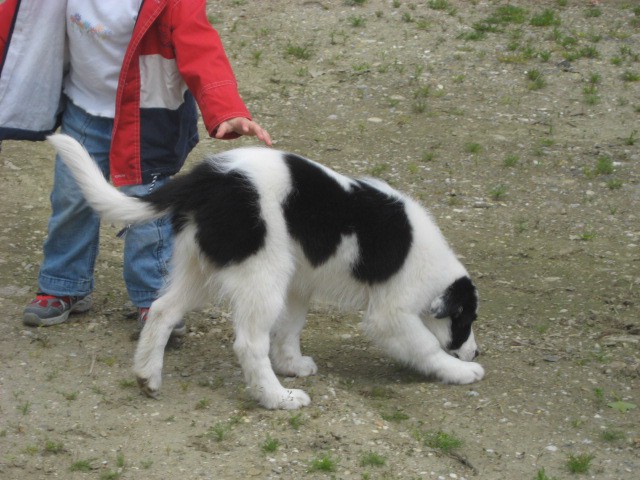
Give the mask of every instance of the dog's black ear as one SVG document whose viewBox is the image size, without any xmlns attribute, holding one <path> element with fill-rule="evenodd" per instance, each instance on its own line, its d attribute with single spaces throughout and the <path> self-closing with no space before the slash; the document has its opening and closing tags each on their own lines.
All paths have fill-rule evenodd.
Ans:
<svg viewBox="0 0 640 480">
<path fill-rule="evenodd" d="M 475 287 L 469 277 L 461 277 L 452 283 L 440 296 L 433 300 L 430 306 L 430 312 L 435 318 L 439 319 L 447 317 L 457 318 L 464 312 L 474 316 L 477 308 L 477 299 Z"/>
</svg>

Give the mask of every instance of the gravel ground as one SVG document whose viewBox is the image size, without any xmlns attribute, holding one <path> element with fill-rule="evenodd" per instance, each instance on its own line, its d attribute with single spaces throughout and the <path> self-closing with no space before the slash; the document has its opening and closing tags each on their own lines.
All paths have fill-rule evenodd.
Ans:
<svg viewBox="0 0 640 480">
<path fill-rule="evenodd" d="M 65 324 L 45 330 L 22 327 L 22 308 L 33 297 L 48 213 L 52 152 L 46 144 L 4 141 L 0 155 L 0 308 L 0 479 L 239 479 L 243 478 L 438 479 L 632 479 L 640 477 L 640 315 L 640 7 L 636 1 L 604 1 L 592 8 L 587 0 L 549 1 L 283 1 L 256 2 L 223 0 L 209 3 L 210 17 L 226 44 L 245 99 L 256 118 L 269 129 L 279 149 L 295 151 L 349 175 L 376 175 L 421 201 L 432 213 L 477 283 L 482 301 L 476 334 L 487 376 L 470 386 L 447 386 L 431 382 L 392 362 L 360 335 L 358 312 L 341 313 L 328 306 L 315 305 L 303 336 L 303 348 L 320 366 L 317 377 L 283 380 L 310 393 L 312 405 L 297 412 L 266 411 L 248 398 L 233 350 L 229 311 L 224 304 L 189 314 L 187 339 L 167 348 L 163 388 L 157 401 L 140 395 L 131 371 L 135 326 L 121 278 L 122 245 L 114 236 L 120 227 L 104 225 L 96 276 L 95 308 Z M 210 152 L 253 143 L 250 139 L 226 143 L 203 140 L 188 162 L 192 164 Z"/>
</svg>

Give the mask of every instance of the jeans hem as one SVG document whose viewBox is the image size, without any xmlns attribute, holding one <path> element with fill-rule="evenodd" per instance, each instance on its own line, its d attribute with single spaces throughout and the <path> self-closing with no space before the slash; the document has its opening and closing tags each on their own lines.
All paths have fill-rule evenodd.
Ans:
<svg viewBox="0 0 640 480">
<path fill-rule="evenodd" d="M 42 292 L 50 295 L 59 296 L 78 296 L 83 297 L 93 292 L 93 280 L 79 281 L 80 282 L 54 277 L 40 275 L 38 283 L 39 289 Z"/>
</svg>

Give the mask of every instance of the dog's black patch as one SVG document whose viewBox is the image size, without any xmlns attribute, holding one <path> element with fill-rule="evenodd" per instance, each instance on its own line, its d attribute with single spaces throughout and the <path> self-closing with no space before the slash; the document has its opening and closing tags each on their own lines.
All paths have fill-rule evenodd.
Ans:
<svg viewBox="0 0 640 480">
<path fill-rule="evenodd" d="M 299 242 L 307 259 L 315 267 L 320 266 L 336 253 L 343 235 L 356 234 L 361 255 L 352 268 L 352 275 L 360 281 L 372 284 L 385 281 L 400 270 L 406 258 L 412 242 L 412 230 L 402 202 L 376 189 L 365 182 L 358 182 L 348 192 L 333 178 L 320 167 L 297 155 L 286 154 L 285 159 L 291 174 L 293 190 L 284 203 L 284 213 L 290 235 Z"/>
<path fill-rule="evenodd" d="M 187 174 L 176 178 L 144 198 L 159 209 L 171 209 L 174 232 L 180 232 L 192 217 L 195 222 L 197 230 L 196 239 L 200 248 L 213 263 L 221 267 L 240 262 L 259 251 L 265 245 L 266 225 L 261 215 L 259 203 L 259 195 L 249 179 L 240 172 L 232 170 L 228 172 L 218 172 L 212 164 L 205 162 L 197 166 Z"/>
<path fill-rule="evenodd" d="M 478 302 L 476 288 L 470 278 L 465 276 L 458 279 L 451 284 L 446 290 L 442 296 L 442 304 L 438 310 L 433 313 L 436 318 L 441 318 L 450 317 L 451 321 L 451 339 L 450 343 L 447 347 L 448 350 L 457 350 L 466 342 L 470 335 L 473 321 L 477 318 L 477 312 Z"/>
</svg>

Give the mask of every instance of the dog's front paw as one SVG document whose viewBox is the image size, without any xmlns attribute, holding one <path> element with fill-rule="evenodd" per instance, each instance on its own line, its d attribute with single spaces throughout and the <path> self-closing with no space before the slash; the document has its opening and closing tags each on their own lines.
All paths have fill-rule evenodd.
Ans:
<svg viewBox="0 0 640 480">
<path fill-rule="evenodd" d="M 310 404 L 310 398 L 303 390 L 297 389 L 283 389 L 278 394 L 270 396 L 267 398 L 262 398 L 260 402 L 266 409 L 277 409 L 294 410 Z"/>
<path fill-rule="evenodd" d="M 453 384 L 467 384 L 476 382 L 482 379 L 485 373 L 483 367 L 479 364 L 475 362 L 466 362 L 455 359 L 456 361 L 448 364 L 446 369 L 442 369 L 438 374 L 438 376 L 444 383 Z"/>
<path fill-rule="evenodd" d="M 137 377 L 137 382 L 142 392 L 147 396 L 153 398 L 157 398 L 159 389 L 159 383 L 157 386 L 151 379 L 147 378 Z"/>
<path fill-rule="evenodd" d="M 158 394 L 161 384 L 161 372 L 154 373 L 150 373 L 144 369 L 134 369 L 134 372 L 136 375 L 137 382 L 142 392 L 149 397 L 156 398 Z"/>
</svg>

